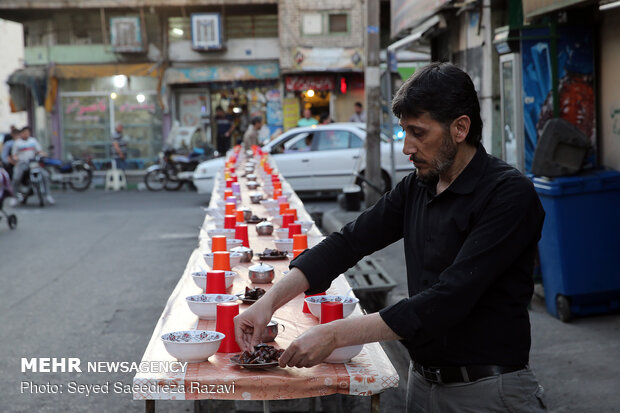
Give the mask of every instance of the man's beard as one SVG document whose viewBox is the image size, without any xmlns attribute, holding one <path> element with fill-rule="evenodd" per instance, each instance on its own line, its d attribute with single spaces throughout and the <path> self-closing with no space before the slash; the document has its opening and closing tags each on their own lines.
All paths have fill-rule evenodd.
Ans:
<svg viewBox="0 0 620 413">
<path fill-rule="evenodd" d="M 421 173 L 419 169 L 416 172 L 418 180 L 427 185 L 433 185 L 437 183 L 441 174 L 447 171 L 454 163 L 457 151 L 457 146 L 452 141 L 448 131 L 446 131 L 442 138 L 442 143 L 439 149 L 439 152 L 436 158 L 431 160 L 432 167 L 427 172 Z M 415 155 L 411 155 L 411 159 L 416 162 Z"/>
</svg>

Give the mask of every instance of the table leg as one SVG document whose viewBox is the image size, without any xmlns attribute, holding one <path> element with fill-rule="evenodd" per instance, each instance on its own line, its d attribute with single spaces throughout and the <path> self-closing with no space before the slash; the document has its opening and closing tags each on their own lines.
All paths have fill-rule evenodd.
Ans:
<svg viewBox="0 0 620 413">
<path fill-rule="evenodd" d="M 145 412 L 148 413 L 155 413 L 155 400 L 146 400 L 145 403 Z"/>
<path fill-rule="evenodd" d="M 263 413 L 270 413 L 270 407 L 269 400 L 263 400 Z"/>
<path fill-rule="evenodd" d="M 371 413 L 380 413 L 380 394 L 375 394 L 371 396 Z"/>
<path fill-rule="evenodd" d="M 199 400 L 195 400 L 194 403 L 194 413 L 201 413 L 202 411 L 200 406 L 200 402 Z"/>
<path fill-rule="evenodd" d="M 311 397 L 310 400 L 309 413 L 315 413 L 316 411 L 316 399 L 315 397 Z"/>
</svg>

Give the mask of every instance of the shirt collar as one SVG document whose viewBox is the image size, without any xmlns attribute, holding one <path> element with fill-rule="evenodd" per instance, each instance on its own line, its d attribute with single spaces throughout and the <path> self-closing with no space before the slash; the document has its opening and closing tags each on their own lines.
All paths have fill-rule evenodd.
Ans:
<svg viewBox="0 0 620 413">
<path fill-rule="evenodd" d="M 460 194 L 467 194 L 472 192 L 483 173 L 486 168 L 487 162 L 488 161 L 487 154 L 482 144 L 478 144 L 477 151 L 472 159 L 447 189 L 452 192 Z"/>
<path fill-rule="evenodd" d="M 447 189 L 452 192 L 460 194 L 467 194 L 472 192 L 483 173 L 486 167 L 487 161 L 487 154 L 482 144 L 478 144 L 476 152 L 472 159 Z M 435 185 L 430 186 L 417 180 L 417 185 L 425 188 L 429 191 L 430 195 L 435 195 Z"/>
</svg>

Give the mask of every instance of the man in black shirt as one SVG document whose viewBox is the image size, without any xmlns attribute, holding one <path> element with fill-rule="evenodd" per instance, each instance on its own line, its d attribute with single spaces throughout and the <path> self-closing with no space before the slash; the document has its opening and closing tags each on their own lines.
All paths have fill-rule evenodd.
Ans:
<svg viewBox="0 0 620 413">
<path fill-rule="evenodd" d="M 222 107 L 218 106 L 216 110 L 215 120 L 217 125 L 217 149 L 222 156 L 225 156 L 227 151 L 231 146 L 231 134 L 235 128 L 235 125 L 231 116 L 225 113 Z"/>
<path fill-rule="evenodd" d="M 320 363 L 336 348 L 355 344 L 398 339 L 405 345 L 412 359 L 409 375 L 407 410 L 411 412 L 532 412 L 543 411 L 542 390 L 529 368 L 530 328 L 527 307 L 533 291 L 532 273 L 535 253 L 545 213 L 529 180 L 504 162 L 487 154 L 480 143 L 482 128 L 478 98 L 469 75 L 449 63 L 434 63 L 418 71 L 405 82 L 394 98 L 393 109 L 406 133 L 403 151 L 415 164 L 416 170 L 356 219 L 292 261 L 290 273 L 255 304 L 235 319 L 237 341 L 246 349 L 255 344 L 274 311 L 299 293 L 314 294 L 327 289 L 333 279 L 365 256 L 404 237 L 409 297 L 376 313 L 332 322 L 314 327 L 295 339 L 280 359 L 280 366 L 308 367 Z"/>
</svg>

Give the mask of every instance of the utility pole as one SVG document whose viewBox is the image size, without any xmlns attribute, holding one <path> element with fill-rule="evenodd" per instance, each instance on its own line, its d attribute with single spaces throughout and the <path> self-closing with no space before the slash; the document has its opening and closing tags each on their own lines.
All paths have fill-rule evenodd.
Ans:
<svg viewBox="0 0 620 413">
<path fill-rule="evenodd" d="M 380 5 L 379 0 L 366 0 L 365 63 L 365 97 L 366 119 L 366 159 L 365 178 L 376 187 L 383 188 L 380 164 L 380 130 L 381 102 L 380 79 L 380 36 L 379 32 L 380 18 Z M 374 205 L 379 199 L 381 195 L 365 184 L 365 198 L 367 207 Z"/>
</svg>

